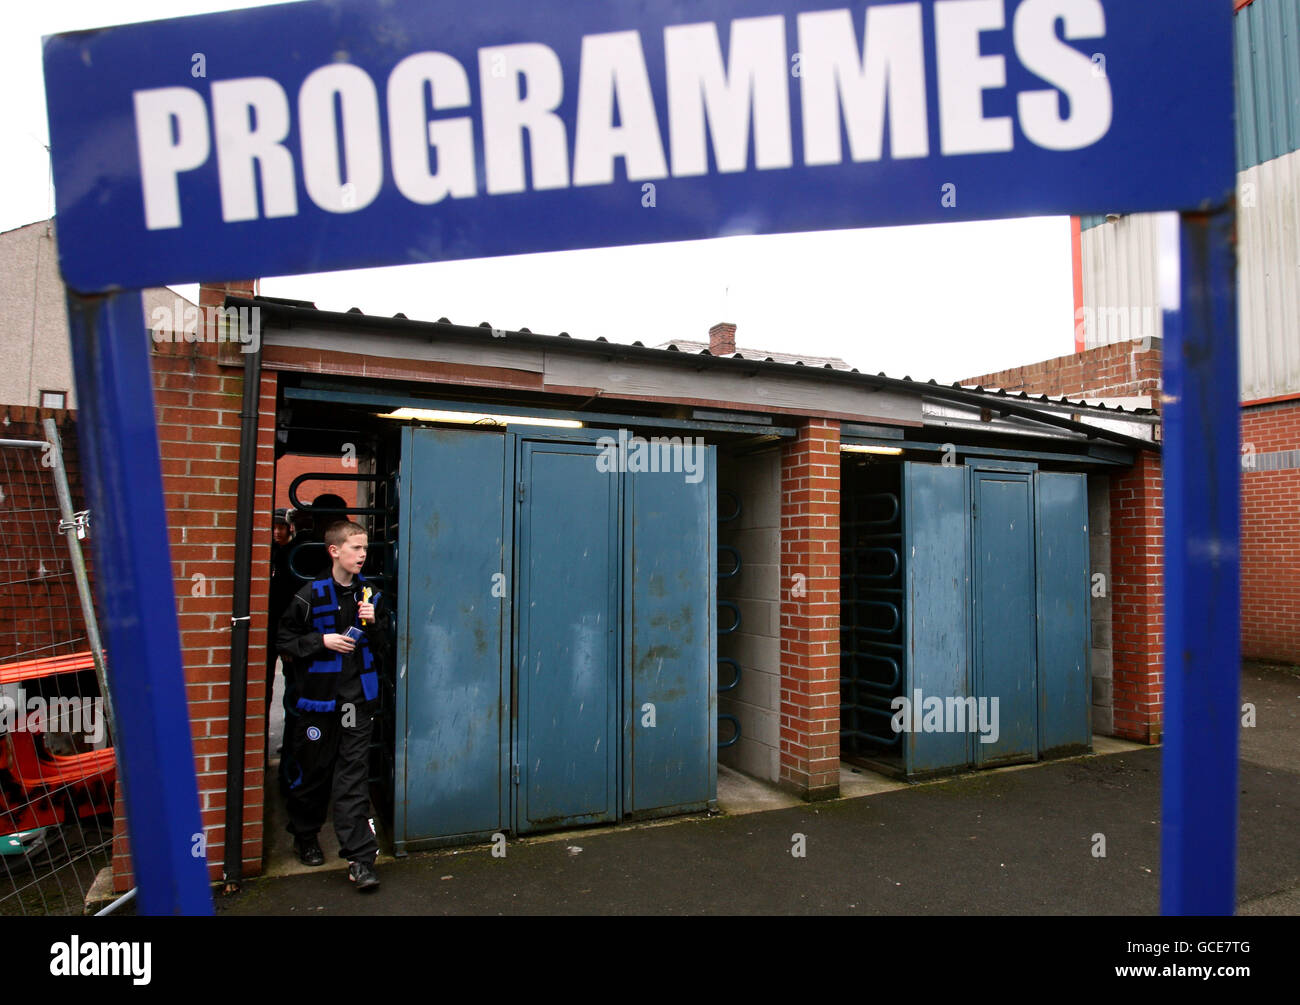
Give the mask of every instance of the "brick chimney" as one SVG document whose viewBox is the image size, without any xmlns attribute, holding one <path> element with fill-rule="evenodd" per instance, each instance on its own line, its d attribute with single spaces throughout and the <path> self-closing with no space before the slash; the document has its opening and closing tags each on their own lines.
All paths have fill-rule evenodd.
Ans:
<svg viewBox="0 0 1300 1005">
<path fill-rule="evenodd" d="M 219 316 L 214 308 L 222 308 L 227 294 L 251 299 L 259 293 L 259 279 L 201 283 L 199 289 L 199 303 L 204 340 L 217 341 L 219 334 Z M 232 366 L 243 366 L 243 360 L 239 347 L 229 342 L 218 342 L 216 355 L 220 364 Z"/>
<path fill-rule="evenodd" d="M 257 296 L 258 280 L 251 280 L 238 280 L 223 282 L 211 282 L 201 283 L 199 289 L 199 307 L 204 308 L 222 306 L 227 295 L 232 295 L 249 298 Z M 208 315 L 212 312 L 204 311 L 205 320 L 209 320 Z"/>
<path fill-rule="evenodd" d="M 712 326 L 709 331 L 709 349 L 711 354 L 717 356 L 730 356 L 736 352 L 736 324 L 723 322 Z"/>
</svg>

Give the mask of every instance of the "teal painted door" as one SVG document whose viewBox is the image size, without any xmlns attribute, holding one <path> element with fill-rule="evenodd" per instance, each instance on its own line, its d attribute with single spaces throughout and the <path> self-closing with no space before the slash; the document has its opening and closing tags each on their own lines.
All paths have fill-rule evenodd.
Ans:
<svg viewBox="0 0 1300 1005">
<path fill-rule="evenodd" d="M 1034 475 L 1029 471 L 997 471 L 976 469 L 972 470 L 973 609 L 974 623 L 973 640 L 974 694 L 985 709 L 984 720 L 988 727 L 973 735 L 974 763 L 981 766 L 1036 758 L 1038 750 L 1037 659 Z"/>
<path fill-rule="evenodd" d="M 590 443 L 519 441 L 517 534 L 516 734 L 518 770 L 515 822 L 517 833 L 618 819 L 619 794 L 620 621 L 619 476 L 599 466 L 600 449 Z"/>
<path fill-rule="evenodd" d="M 1091 677 L 1088 658 L 1090 646 L 1090 559 L 1088 529 L 1088 504 L 1086 475 L 1073 473 L 1039 472 L 1035 477 L 1038 637 L 1038 710 L 1040 754 L 1087 750 L 1091 744 Z"/>
<path fill-rule="evenodd" d="M 503 656 L 503 638 L 507 638 L 509 594 L 503 587 L 507 570 L 509 461 L 503 435 L 466 430 L 405 428 L 402 435 L 401 506 L 394 814 L 395 845 L 399 853 L 420 846 L 492 833 L 505 827 L 509 818 L 508 664 Z"/>
<path fill-rule="evenodd" d="M 400 562 L 399 657 L 394 792 L 395 843 L 399 852 L 512 830 L 521 833 L 705 807 L 716 798 L 716 474 L 712 446 L 688 460 L 675 445 L 670 471 L 619 471 L 604 464 L 592 429 L 577 437 L 408 428 L 403 431 Z"/>
<path fill-rule="evenodd" d="M 906 629 L 906 699 L 913 704 L 920 692 L 922 724 L 925 698 L 936 698 L 945 703 L 966 698 L 971 693 L 969 632 L 971 619 L 970 538 L 970 469 L 964 466 L 906 462 L 904 480 L 906 599 L 904 606 Z M 970 737 L 967 731 L 927 731 L 910 728 L 904 733 L 905 769 L 909 775 L 961 767 L 971 762 Z"/>
<path fill-rule="evenodd" d="M 716 617 L 713 586 L 716 576 L 716 496 L 714 448 L 688 442 L 661 447 L 661 471 L 627 472 L 624 482 L 624 518 L 626 654 L 623 805 L 625 814 L 659 813 L 704 807 L 716 794 Z"/>
</svg>

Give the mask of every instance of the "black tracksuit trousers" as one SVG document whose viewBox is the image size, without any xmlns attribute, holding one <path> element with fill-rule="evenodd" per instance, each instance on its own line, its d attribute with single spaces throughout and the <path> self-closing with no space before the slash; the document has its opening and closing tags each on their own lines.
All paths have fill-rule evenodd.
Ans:
<svg viewBox="0 0 1300 1005">
<path fill-rule="evenodd" d="M 302 712 L 289 717 L 284 755 L 290 787 L 286 799 L 290 831 L 297 838 L 315 837 L 325 822 L 332 802 L 335 830 L 342 859 L 374 862 L 379 847 L 369 821 L 371 817 L 368 784 L 368 754 L 374 718 L 362 710 L 359 702 L 348 712 L 316 713 Z M 348 720 L 352 725 L 343 725 L 345 715 Z"/>
</svg>

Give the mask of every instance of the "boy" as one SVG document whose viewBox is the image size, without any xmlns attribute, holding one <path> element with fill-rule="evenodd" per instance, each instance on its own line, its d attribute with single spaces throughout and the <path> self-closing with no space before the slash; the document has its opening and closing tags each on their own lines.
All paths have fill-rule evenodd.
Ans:
<svg viewBox="0 0 1300 1005">
<path fill-rule="evenodd" d="M 276 648 L 293 663 L 294 701 L 287 720 L 285 749 L 289 826 L 300 862 L 315 866 L 325 861 L 317 839 L 332 797 L 334 824 L 341 856 L 349 861 L 349 879 L 360 890 L 372 890 L 380 884 L 373 867 L 378 848 L 369 819 L 368 754 L 374 714 L 378 705 L 378 659 L 387 646 L 387 636 L 374 604 L 381 598 L 359 573 L 366 559 L 368 539 L 364 527 L 347 519 L 332 522 L 323 535 L 332 564 L 331 575 L 303 586 L 292 598 L 280 621 Z M 347 634 L 355 625 L 360 637 L 355 643 Z"/>
</svg>

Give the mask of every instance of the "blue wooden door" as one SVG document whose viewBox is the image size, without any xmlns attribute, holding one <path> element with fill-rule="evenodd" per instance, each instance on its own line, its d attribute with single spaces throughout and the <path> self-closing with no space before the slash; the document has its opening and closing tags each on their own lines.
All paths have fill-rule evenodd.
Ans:
<svg viewBox="0 0 1300 1005">
<path fill-rule="evenodd" d="M 966 731 L 927 731 L 911 728 L 919 713 L 924 726 L 924 699 L 934 697 L 945 703 L 963 701 L 971 694 L 969 641 L 971 584 L 970 571 L 970 469 L 964 466 L 906 462 L 904 480 L 904 565 L 906 576 L 904 697 L 914 706 L 919 692 L 922 708 L 914 710 L 903 737 L 905 768 L 910 776 L 965 766 L 971 762 L 970 737 Z M 968 705 L 962 704 L 963 718 Z"/>
<path fill-rule="evenodd" d="M 509 593 L 504 587 L 509 545 L 507 496 L 510 464 L 502 434 L 469 430 L 405 428 L 402 440 L 401 515 L 394 814 L 396 851 L 490 834 L 505 827 L 509 818 L 508 666 L 502 641 L 508 626 Z"/>
<path fill-rule="evenodd" d="M 1037 511 L 1038 678 L 1039 754 L 1068 752 L 1087 749 L 1091 743 L 1091 678 L 1088 659 L 1090 644 L 1090 564 L 1086 475 L 1076 473 L 1040 472 L 1035 476 L 1035 500 Z"/>
<path fill-rule="evenodd" d="M 973 735 L 974 762 L 978 765 L 1033 759 L 1037 756 L 1037 638 L 1033 471 L 976 470 L 972 471 L 974 695 L 985 704 L 987 728 Z"/>
<path fill-rule="evenodd" d="M 520 440 L 518 463 L 517 557 L 516 730 L 518 776 L 515 821 L 519 833 L 618 819 L 620 750 L 618 716 L 620 702 L 619 621 L 619 475 L 597 464 L 601 451 L 595 444 Z"/>
<path fill-rule="evenodd" d="M 625 631 L 625 673 L 623 810 L 627 814 L 645 815 L 703 808 L 716 797 L 716 479 L 714 461 L 716 448 L 687 443 L 660 446 L 660 471 L 631 471 L 624 476 Z"/>
</svg>

